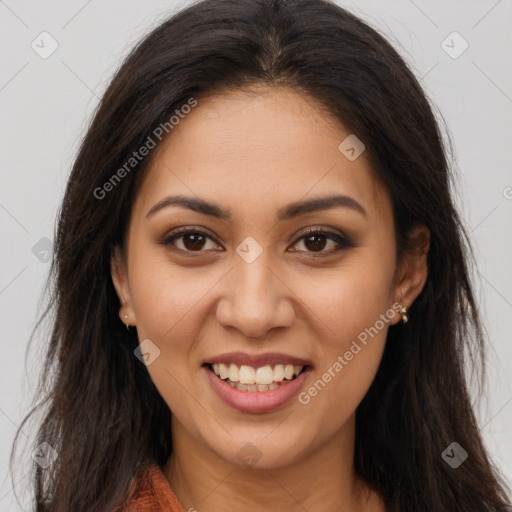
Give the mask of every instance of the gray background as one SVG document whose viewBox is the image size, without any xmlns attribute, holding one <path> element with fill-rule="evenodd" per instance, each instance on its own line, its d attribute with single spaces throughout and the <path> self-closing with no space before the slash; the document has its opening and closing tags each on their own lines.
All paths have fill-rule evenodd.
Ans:
<svg viewBox="0 0 512 512">
<path fill-rule="evenodd" d="M 0 218 L 1 238 L 0 265 L 0 318 L 2 355 L 0 362 L 0 511 L 17 511 L 8 468 L 8 458 L 15 429 L 27 411 L 41 365 L 42 339 L 37 337 L 25 365 L 25 349 L 40 309 L 39 302 L 49 266 L 44 251 L 53 238 L 54 223 L 74 155 L 97 101 L 129 48 L 160 21 L 189 2 L 99 0 L 37 1 L 0 0 L 0 157 L 1 161 Z M 512 379 L 509 365 L 512 360 L 512 274 L 510 265 L 512 250 L 512 180 L 510 147 L 512 140 L 512 68 L 510 60 L 512 25 L 512 0 L 447 1 L 405 0 L 367 1 L 339 2 L 385 33 L 412 66 L 431 99 L 436 103 L 452 135 L 458 162 L 460 189 L 456 197 L 477 250 L 477 294 L 486 322 L 490 343 L 488 396 L 478 408 L 480 426 L 490 452 L 508 479 L 512 482 Z M 58 49 L 45 60 L 30 47 L 33 40 L 43 50 L 40 35 L 45 30 L 58 42 Z M 25 489 L 31 458 L 27 448 L 24 466 L 13 475 L 22 503 L 28 503 Z M 27 425 L 21 438 L 30 448 L 33 432 Z M 45 40 L 44 49 L 50 49 L 50 39 Z"/>
</svg>

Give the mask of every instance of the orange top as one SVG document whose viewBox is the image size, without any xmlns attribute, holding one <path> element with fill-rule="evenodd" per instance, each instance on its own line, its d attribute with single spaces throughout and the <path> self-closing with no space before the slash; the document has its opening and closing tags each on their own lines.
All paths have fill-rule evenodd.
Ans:
<svg viewBox="0 0 512 512">
<path fill-rule="evenodd" d="M 176 496 L 172 490 L 166 478 L 158 465 L 154 464 L 148 468 L 140 479 L 133 481 L 130 490 L 130 498 L 122 510 L 122 512 L 185 512 L 185 510 L 179 502 Z"/>
</svg>

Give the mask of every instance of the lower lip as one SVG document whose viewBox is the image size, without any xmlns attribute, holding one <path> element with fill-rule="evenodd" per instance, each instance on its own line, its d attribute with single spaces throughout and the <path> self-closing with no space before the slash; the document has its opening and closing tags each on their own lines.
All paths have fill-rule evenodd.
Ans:
<svg viewBox="0 0 512 512">
<path fill-rule="evenodd" d="M 207 375 L 214 390 L 224 402 L 233 408 L 245 413 L 256 413 L 269 412 L 278 409 L 282 407 L 298 394 L 311 370 L 310 368 L 306 368 L 298 377 L 274 390 L 262 392 L 248 392 L 239 390 L 233 387 L 224 381 L 213 372 L 208 366 L 204 366 L 203 368 Z"/>
</svg>

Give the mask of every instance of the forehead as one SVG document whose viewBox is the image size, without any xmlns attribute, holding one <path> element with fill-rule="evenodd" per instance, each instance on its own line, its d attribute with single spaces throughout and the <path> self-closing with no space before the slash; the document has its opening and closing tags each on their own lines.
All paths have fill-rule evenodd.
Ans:
<svg viewBox="0 0 512 512">
<path fill-rule="evenodd" d="M 200 98 L 196 107 L 179 121 L 157 149 L 137 196 L 135 207 L 143 215 L 156 202 L 171 193 L 193 195 L 223 203 L 232 211 L 247 211 L 248 215 L 269 208 L 278 209 L 280 205 L 298 200 L 307 195 L 316 196 L 336 192 L 352 196 L 364 204 L 371 217 L 382 217 L 383 211 L 391 208 L 389 198 L 384 186 L 377 180 L 364 154 L 351 161 L 340 151 L 339 146 L 351 133 L 312 98 L 297 93 L 291 89 L 263 87 L 252 92 L 236 91 Z"/>
</svg>

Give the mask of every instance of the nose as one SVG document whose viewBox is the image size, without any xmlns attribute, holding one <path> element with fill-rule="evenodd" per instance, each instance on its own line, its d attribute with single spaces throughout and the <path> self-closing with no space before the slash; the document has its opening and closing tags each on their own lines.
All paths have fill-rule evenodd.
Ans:
<svg viewBox="0 0 512 512">
<path fill-rule="evenodd" d="M 293 293 L 278 273 L 269 266 L 269 261 L 263 255 L 251 263 L 247 263 L 236 254 L 233 259 L 234 268 L 228 275 L 224 283 L 223 293 L 217 307 L 216 314 L 217 319 L 222 326 L 235 328 L 242 332 L 247 338 L 262 338 L 270 331 L 279 327 L 290 327 L 295 317 L 295 311 L 293 305 Z"/>
</svg>

